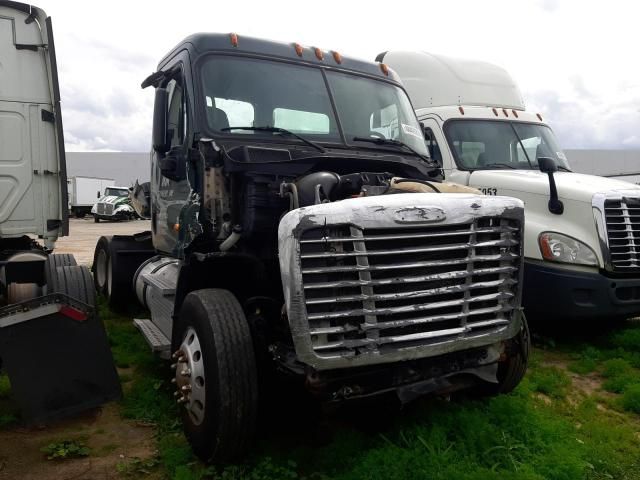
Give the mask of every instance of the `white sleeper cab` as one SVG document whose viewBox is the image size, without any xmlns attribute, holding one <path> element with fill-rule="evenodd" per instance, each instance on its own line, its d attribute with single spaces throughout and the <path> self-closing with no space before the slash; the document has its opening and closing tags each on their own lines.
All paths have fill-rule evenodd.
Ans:
<svg viewBox="0 0 640 480">
<path fill-rule="evenodd" d="M 427 53 L 398 51 L 380 54 L 377 59 L 395 70 L 405 85 L 424 129 L 431 156 L 441 163 L 447 180 L 478 188 L 488 195 L 513 196 L 525 202 L 525 277 L 523 300 L 526 312 L 534 316 L 565 318 L 628 317 L 640 313 L 640 186 L 612 179 L 574 173 L 551 130 L 540 114 L 527 112 L 518 86 L 504 69 L 484 62 L 456 59 Z"/>
</svg>

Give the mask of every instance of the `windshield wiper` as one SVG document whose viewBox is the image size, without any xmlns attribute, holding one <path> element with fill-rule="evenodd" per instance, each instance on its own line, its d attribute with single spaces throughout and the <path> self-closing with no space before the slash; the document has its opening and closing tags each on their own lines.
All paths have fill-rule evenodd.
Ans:
<svg viewBox="0 0 640 480">
<path fill-rule="evenodd" d="M 513 166 L 505 163 L 492 163 L 484 165 L 486 167 L 505 167 L 511 169 L 515 169 L 517 168 Z"/>
<path fill-rule="evenodd" d="M 265 126 L 245 126 L 237 127 L 226 127 L 219 130 L 224 131 L 238 130 L 255 131 L 262 131 L 267 132 L 278 133 L 283 135 L 287 135 L 298 139 L 310 146 L 320 151 L 320 152 L 325 153 L 326 149 L 320 145 L 305 138 L 295 133 L 285 129 L 277 127 Z"/>
<path fill-rule="evenodd" d="M 379 145 L 389 145 L 401 147 L 409 151 L 424 161 L 428 163 L 433 165 L 437 165 L 433 159 L 418 152 L 414 149 L 408 145 L 400 141 L 393 139 L 389 139 L 369 137 L 362 137 L 356 136 L 351 140 L 357 141 L 373 143 Z"/>
<path fill-rule="evenodd" d="M 557 165 L 558 170 L 566 172 L 571 172 L 573 171 L 568 168 L 560 165 Z"/>
</svg>

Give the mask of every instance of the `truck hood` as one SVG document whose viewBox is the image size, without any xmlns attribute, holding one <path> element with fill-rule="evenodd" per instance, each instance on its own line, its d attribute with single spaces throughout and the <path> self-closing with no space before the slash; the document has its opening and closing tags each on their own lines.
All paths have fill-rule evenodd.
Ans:
<svg viewBox="0 0 640 480">
<path fill-rule="evenodd" d="M 549 195 L 549 184 L 548 175 L 539 171 L 531 170 L 478 170 L 471 173 L 470 185 L 478 187 L 493 187 L 503 192 L 509 190 L 547 196 Z M 554 176 L 560 198 L 590 203 L 594 194 L 620 190 L 636 190 L 640 196 L 640 187 L 631 183 L 597 176 L 568 172 L 556 172 Z"/>
<path fill-rule="evenodd" d="M 120 196 L 102 196 L 98 201 L 98 203 L 104 203 L 116 205 L 120 205 L 124 203 L 128 203 L 128 197 Z"/>
</svg>

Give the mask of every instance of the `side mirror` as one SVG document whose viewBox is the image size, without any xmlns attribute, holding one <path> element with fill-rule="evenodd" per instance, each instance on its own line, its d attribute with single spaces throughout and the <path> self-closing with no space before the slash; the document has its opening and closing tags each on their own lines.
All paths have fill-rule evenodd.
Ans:
<svg viewBox="0 0 640 480">
<path fill-rule="evenodd" d="M 554 173 L 558 171 L 557 163 L 553 158 L 547 157 L 538 157 L 537 160 L 540 171 L 547 174 L 549 178 L 550 196 L 548 204 L 548 208 L 550 212 L 557 215 L 561 215 L 564 210 L 564 206 L 561 200 L 559 199 L 556 185 L 554 177 Z"/>
<path fill-rule="evenodd" d="M 160 154 L 165 154 L 170 148 L 170 143 L 167 137 L 167 122 L 168 100 L 168 91 L 164 88 L 156 88 L 155 95 L 152 134 L 152 144 L 155 151 Z"/>
<path fill-rule="evenodd" d="M 558 171 L 557 163 L 553 158 L 547 157 L 539 157 L 537 159 L 539 168 L 541 172 L 546 173 L 554 173 Z"/>
</svg>

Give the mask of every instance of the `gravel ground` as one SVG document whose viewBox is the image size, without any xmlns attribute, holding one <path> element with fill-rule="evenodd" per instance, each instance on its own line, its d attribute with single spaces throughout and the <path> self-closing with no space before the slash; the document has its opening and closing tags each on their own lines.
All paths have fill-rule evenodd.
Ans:
<svg viewBox="0 0 640 480">
<path fill-rule="evenodd" d="M 144 231 L 150 229 L 150 222 L 145 220 L 137 220 L 117 222 L 109 222 L 103 221 L 95 223 L 93 217 L 86 217 L 82 219 L 73 218 L 69 220 L 69 228 L 70 234 L 66 237 L 61 237 L 56 243 L 54 253 L 73 253 L 78 264 L 90 266 L 93 260 L 94 248 L 100 236 L 107 235 L 126 235 Z"/>
</svg>

